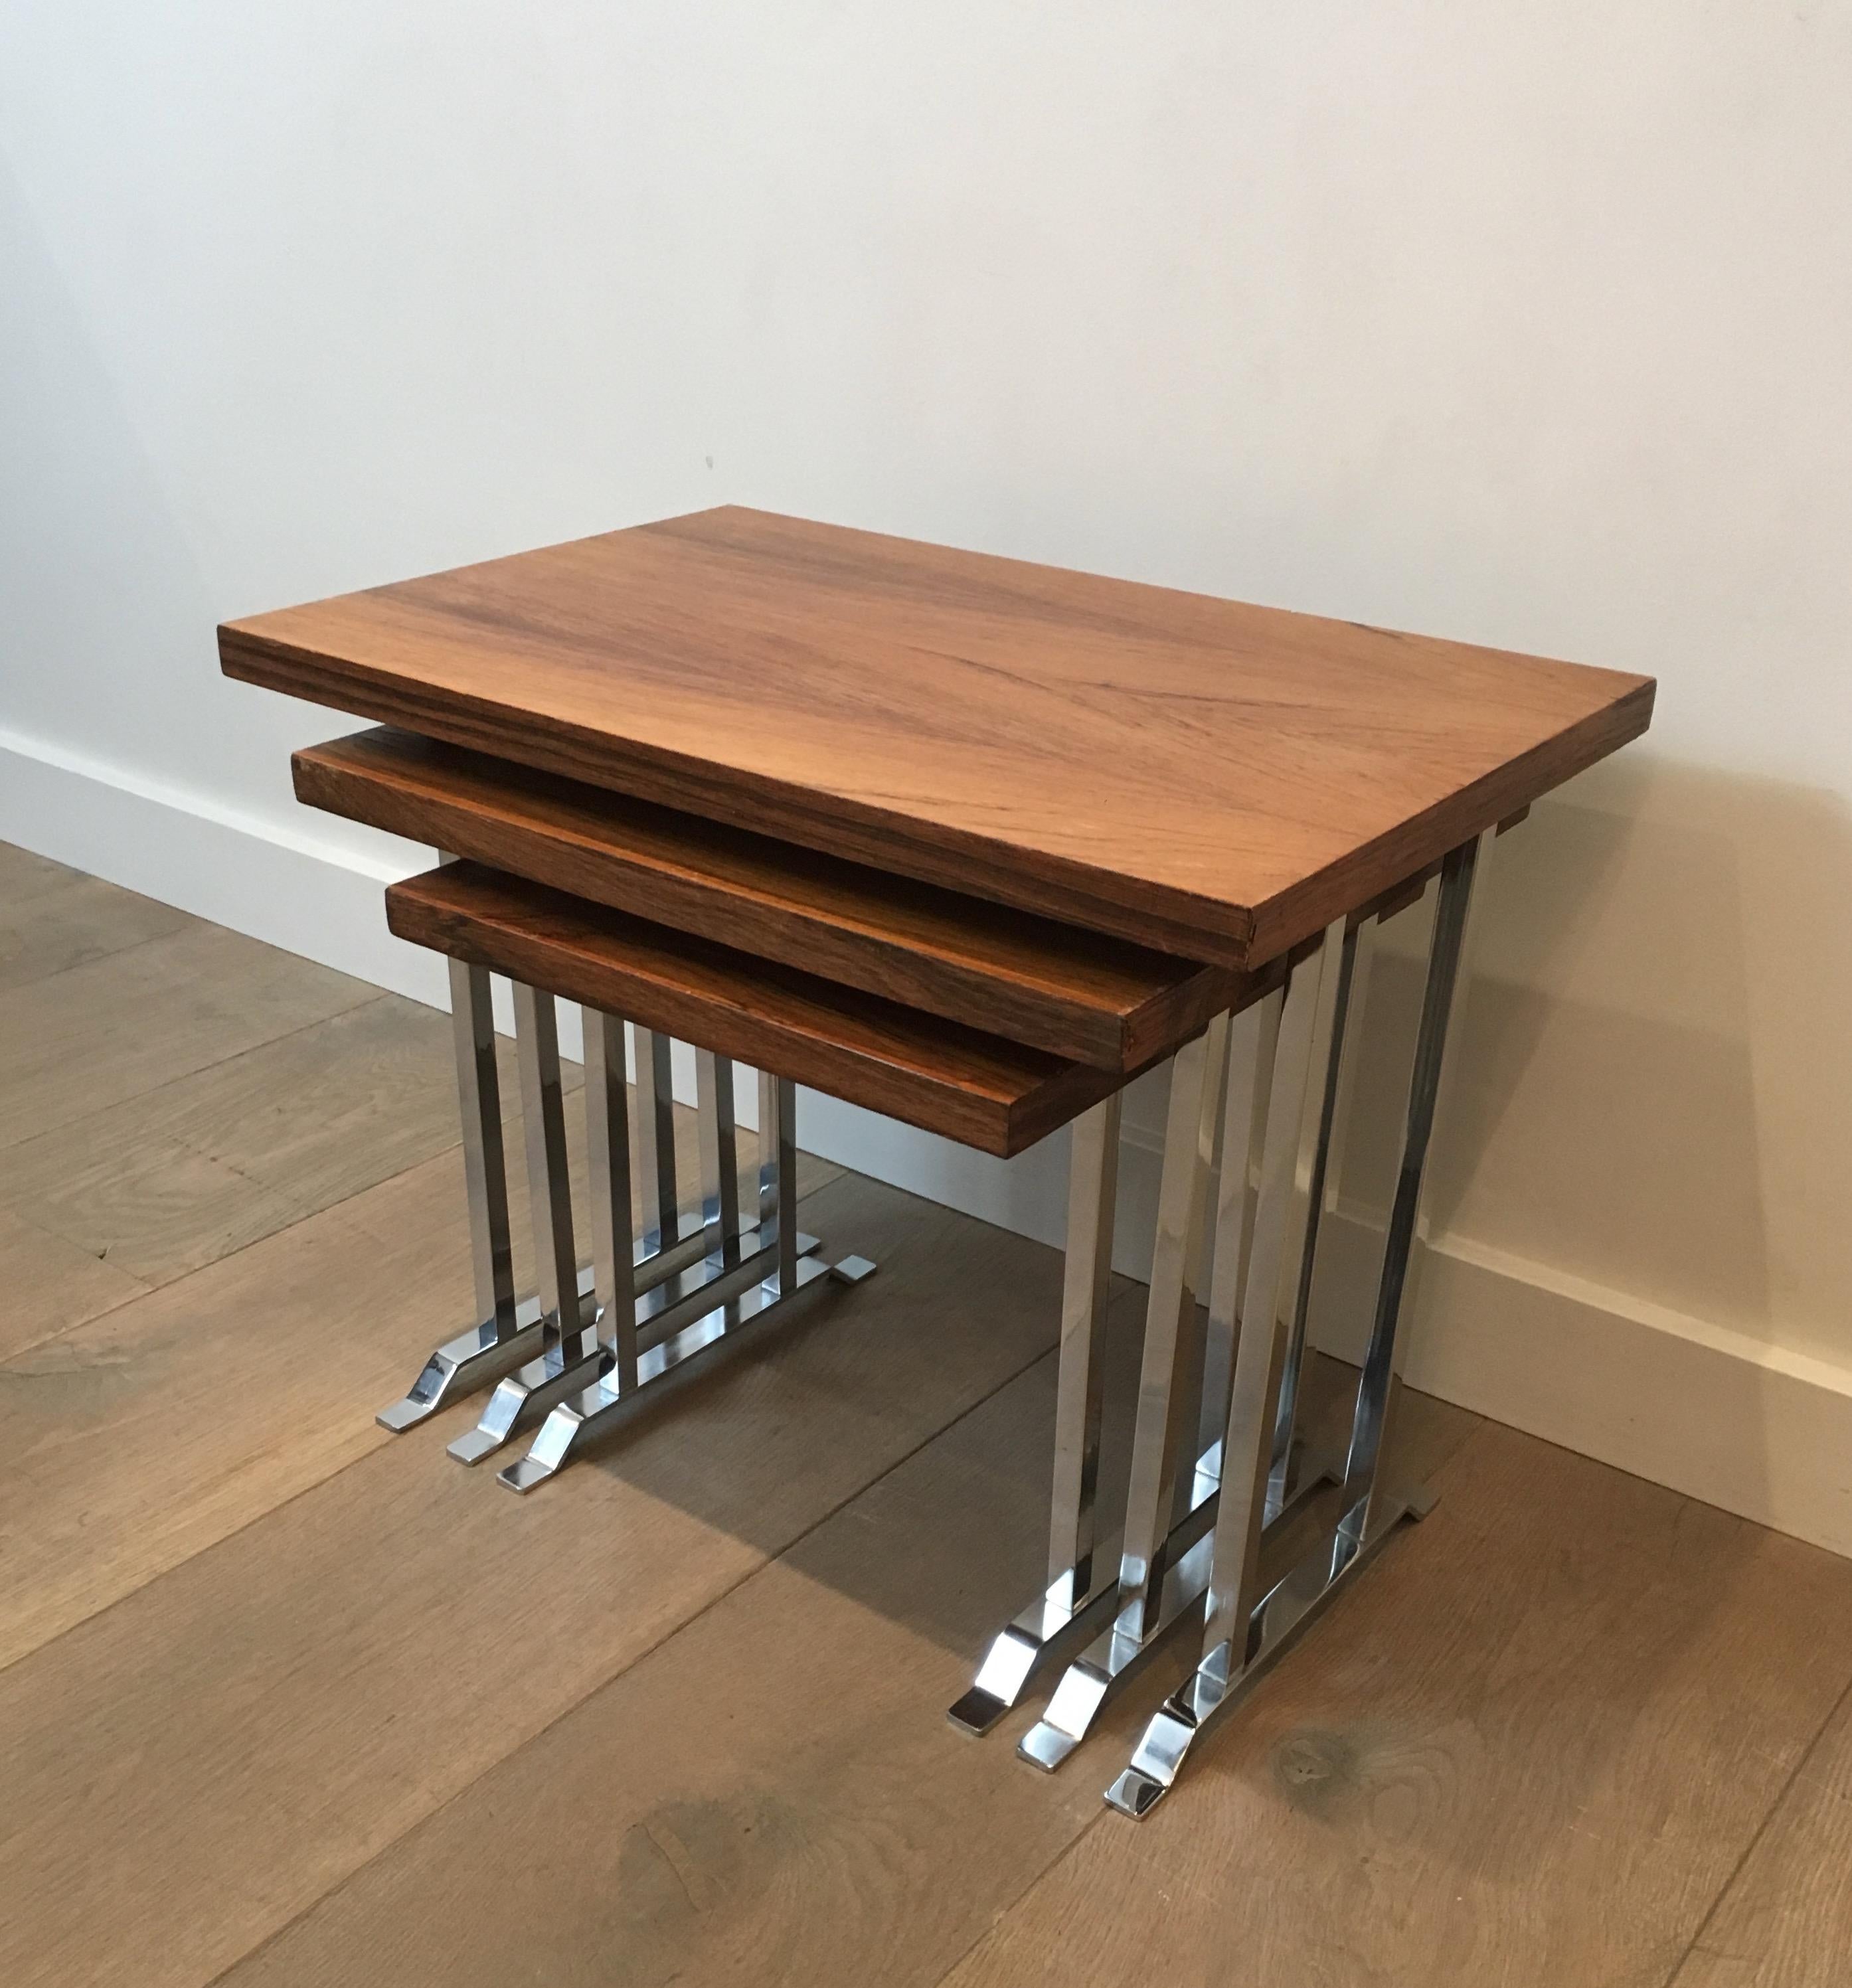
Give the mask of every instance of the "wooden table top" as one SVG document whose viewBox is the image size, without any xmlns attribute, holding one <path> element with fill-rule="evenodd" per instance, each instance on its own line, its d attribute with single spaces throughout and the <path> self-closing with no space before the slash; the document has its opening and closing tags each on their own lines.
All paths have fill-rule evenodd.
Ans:
<svg viewBox="0 0 1852 1988">
<path fill-rule="evenodd" d="M 1067 1059 L 1119 1072 L 1139 1067 L 1188 1039 L 1215 1015 L 1256 999 L 1278 982 L 1271 968 L 1249 975 L 1165 954 L 688 813 L 389 727 L 298 751 L 292 761 L 296 796 L 306 803 L 576 896 Z"/>
<path fill-rule="evenodd" d="M 218 638 L 228 676 L 1168 950 L 1235 965 L 1259 965 L 1640 734 L 1651 720 L 1652 680 L 725 507 L 227 624 Z"/>
</svg>

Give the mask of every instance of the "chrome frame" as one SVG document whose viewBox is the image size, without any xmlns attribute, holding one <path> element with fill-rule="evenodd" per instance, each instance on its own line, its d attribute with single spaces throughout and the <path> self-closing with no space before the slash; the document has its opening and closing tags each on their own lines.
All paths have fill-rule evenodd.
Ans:
<svg viewBox="0 0 1852 1988">
<path fill-rule="evenodd" d="M 1231 1366 L 1210 1351 L 1236 1343 L 1231 1303 L 1244 1257 L 1271 1242 L 1276 1260 L 1291 1257 L 1310 1237 L 1296 1172 L 1313 1068 L 1329 1069 L 1334 965 L 1346 957 L 1340 924 L 1291 972 L 1284 992 L 1266 998 L 1250 1030 L 1256 1053 L 1243 1059 L 1232 1098 L 1223 1080 L 1229 1018 L 1221 1018 L 1222 1048 L 1210 1047 L 1198 1070 L 1181 1050 L 1174 1062 L 1127 1506 L 1127 1536 L 1113 1621 L 1063 1672 L 1042 1718 L 1018 1742 L 1019 1756 L 1047 1772 L 1058 1768 L 1083 1742 L 1103 1706 L 1145 1668 L 1202 1596 L 1210 1574 L 1210 1530 L 1218 1508 L 1225 1439 L 1188 1459 L 1177 1448 L 1180 1432 L 1209 1417 L 1226 1424 L 1224 1399 L 1191 1398 L 1189 1341 L 1195 1341 L 1200 1376 L 1214 1368 L 1218 1391 Z M 1211 1318 L 1198 1327 L 1194 1292 L 1179 1272 L 1200 1262 L 1209 1165 L 1218 1115 L 1223 1119 L 1222 1181 L 1215 1247 L 1220 1271 L 1210 1276 Z M 1264 1148 L 1252 1237 L 1247 1236 L 1248 1181 L 1263 1089 L 1268 1096 L 1267 1119 L 1281 1134 Z M 1325 1479 L 1321 1469 L 1281 1493 L 1271 1518 L 1289 1516 Z"/>
<path fill-rule="evenodd" d="M 1046 1591 L 996 1635 L 969 1689 L 948 1711 L 952 1723 L 975 1736 L 987 1733 L 1016 1701 L 1036 1670 L 1097 1628 L 1117 1588 L 1118 1539 L 1097 1540 L 1096 1508 L 1103 1393 L 1103 1351 L 1110 1283 L 1123 1093 L 1118 1091 L 1078 1117 L 1071 1128 L 1069 1208 L 1056 1390 L 1055 1452 Z"/>
<path fill-rule="evenodd" d="M 828 1263 L 797 1222 L 794 1084 L 761 1072 L 758 1179 L 750 1210 L 741 1208 L 732 1060 L 696 1048 L 701 1199 L 694 1207 L 679 1205 L 669 1038 L 635 1028 L 636 1110 L 630 1107 L 620 1019 L 583 1009 L 592 1263 L 577 1265 L 553 996 L 512 981 L 526 1158 L 539 1293 L 515 1301 L 507 1175 L 488 969 L 453 960 L 450 971 L 472 1259 L 482 1323 L 435 1350 L 407 1396 L 377 1418 L 395 1432 L 414 1425 L 467 1395 L 495 1383 L 478 1424 L 449 1444 L 449 1455 L 466 1465 L 480 1462 L 557 1403 L 569 1413 L 544 1424 L 531 1452 L 501 1478 L 524 1490 L 553 1474 L 604 1426 L 620 1398 L 627 1412 L 646 1385 L 726 1343 L 827 1271 L 840 1282 L 859 1283 L 875 1266 L 858 1256 Z M 631 1214 L 633 1182 L 642 1183 L 647 1206 L 640 1236 Z"/>
<path fill-rule="evenodd" d="M 632 1415 L 640 1395 L 673 1377 L 681 1379 L 739 1343 L 745 1330 L 774 1317 L 804 1289 L 827 1276 L 849 1283 L 861 1282 L 876 1266 L 858 1256 L 830 1263 L 798 1227 L 794 1085 L 762 1072 L 757 1226 L 740 1227 L 732 1063 L 725 1057 L 697 1050 L 705 1235 L 716 1239 L 706 1256 L 647 1292 L 637 1304 L 639 1350 L 629 1385 L 616 1361 L 607 1358 L 589 1384 L 553 1405 L 527 1452 L 499 1472 L 497 1481 L 511 1490 L 526 1493 L 556 1475 L 590 1443 Z"/>
<path fill-rule="evenodd" d="M 1403 1161 L 1347 1452 L 1337 1460 L 1306 1457 L 1299 1410 L 1322 1216 L 1334 1205 L 1333 1134 L 1347 1116 L 1377 916 L 1334 921 L 1273 992 L 1183 1046 L 1174 1057 L 1124 1529 L 1100 1537 L 1097 1503 L 1100 1378 L 1119 1118 L 1115 1101 L 1076 1121 L 1072 1152 L 1047 1587 L 996 1636 L 950 1719 L 972 1734 L 990 1731 L 1053 1660 L 1067 1660 L 1043 1716 L 1023 1734 L 1017 1751 L 1032 1764 L 1053 1771 L 1081 1743 L 1104 1702 L 1143 1668 L 1173 1630 L 1191 1618 L 1205 1623 L 1204 1656 L 1190 1682 L 1165 1706 L 1108 1798 L 1129 1813 L 1142 1814 L 1170 1784 L 1195 1728 L 1234 1702 L 1327 1605 L 1333 1590 L 1381 1548 L 1400 1517 L 1424 1514 L 1428 1494 L 1378 1483 L 1395 1399 L 1397 1327 L 1408 1309 L 1411 1242 L 1423 1230 L 1422 1167 L 1437 1111 L 1447 1027 L 1464 982 L 1459 965 L 1475 869 L 1482 872 L 1489 834 L 1450 854 L 1441 870 L 1427 993 L 1410 1084 Z M 1337 1516 L 1299 1564 L 1262 1591 L 1267 1543 L 1333 1484 Z M 1218 1115 L 1220 1164 L 1215 1204 L 1205 1238 L 1205 1200 Z M 1195 1305 L 1207 1242 L 1207 1317 Z"/>
<path fill-rule="evenodd" d="M 1209 1543 L 1210 1570 L 1204 1607 L 1203 1655 L 1190 1678 L 1149 1721 L 1127 1767 L 1106 1793 L 1108 1804 L 1133 1818 L 1147 1814 L 1172 1786 L 1198 1734 L 1242 1702 L 1262 1676 L 1324 1612 L 1341 1588 L 1387 1541 L 1400 1519 L 1424 1517 L 1434 1501 L 1426 1489 L 1385 1489 L 1380 1476 L 1397 1391 L 1397 1333 L 1409 1307 L 1411 1257 L 1423 1209 L 1424 1169 L 1435 1118 L 1448 1035 L 1466 985 L 1461 964 L 1476 870 L 1495 830 L 1450 853 L 1441 871 L 1423 1004 L 1409 1079 L 1401 1155 L 1365 1361 L 1360 1376 L 1336 1523 L 1284 1577 L 1262 1591 L 1262 1550 L 1292 1343 L 1303 1337 L 1303 1294 L 1289 1319 L 1266 1288 L 1270 1268 L 1257 1261 L 1245 1295 L 1244 1317 L 1270 1320 L 1271 1330 L 1243 1332 L 1238 1354 L 1226 1430 L 1225 1487 Z M 1310 1263 L 1301 1266 L 1298 1282 L 1309 1290 Z"/>
<path fill-rule="evenodd" d="M 490 972 L 485 967 L 451 958 L 448 965 L 469 1230 L 478 1324 L 435 1348 L 404 1398 L 377 1415 L 379 1425 L 396 1433 L 414 1426 L 461 1398 L 489 1384 L 527 1355 L 540 1338 L 539 1308 L 533 1300 L 519 1307 L 515 1297 L 511 1229 Z"/>
</svg>

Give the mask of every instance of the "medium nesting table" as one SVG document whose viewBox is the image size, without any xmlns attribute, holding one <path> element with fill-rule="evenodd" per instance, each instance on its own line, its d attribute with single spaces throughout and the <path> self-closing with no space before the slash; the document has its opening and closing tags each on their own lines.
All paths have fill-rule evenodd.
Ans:
<svg viewBox="0 0 1852 1988">
<path fill-rule="evenodd" d="M 795 1087 L 807 1085 L 1003 1158 L 1073 1126 L 1046 1585 L 995 1638 L 951 1720 L 981 1734 L 1047 1678 L 1047 1707 L 1018 1750 L 1053 1770 L 1174 1631 L 1201 1636 L 1195 1669 L 1151 1719 L 1108 1801 L 1136 1817 L 1164 1795 L 1201 1732 L 1230 1710 L 1428 1496 L 1389 1475 L 1397 1349 L 1471 910 L 1494 838 L 1541 796 L 1647 728 L 1651 681 L 726 508 L 228 624 L 218 636 L 226 674 L 370 719 L 378 728 L 296 756 L 302 800 L 438 848 L 448 860 L 387 891 L 390 928 L 448 957 L 478 1312 L 380 1419 L 403 1430 L 487 1389 L 480 1420 L 449 1447 L 474 1463 L 532 1434 L 500 1481 L 530 1491 L 686 1372 L 829 1283 L 857 1283 L 875 1266 L 802 1232 L 795 1197 Z M 1425 895 L 1434 899 L 1425 982 L 1401 1115 L 1401 1155 L 1347 1446 L 1328 1458 L 1307 1446 L 1300 1384 L 1328 1165 L 1378 928 Z M 1122 1092 L 1134 1076 L 1168 1061 L 1170 1090 L 1124 1509 L 1097 1511 Z M 512 981 L 538 1291 L 517 1297 L 490 996 L 492 973 Z M 559 1071 L 555 999 L 584 1010 L 591 1261 L 578 1260 Z M 701 1189 L 681 1205 L 669 1087 L 672 1038 L 695 1049 Z M 758 1070 L 758 1163 L 742 1194 L 735 1100 L 737 1063 Z M 1314 1547 L 1283 1570 L 1273 1548 L 1319 1510 Z"/>
</svg>

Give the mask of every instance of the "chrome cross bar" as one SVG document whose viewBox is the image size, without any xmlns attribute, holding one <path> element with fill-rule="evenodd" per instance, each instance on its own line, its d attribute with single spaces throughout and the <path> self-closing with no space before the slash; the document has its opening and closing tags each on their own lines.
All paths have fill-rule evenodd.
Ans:
<svg viewBox="0 0 1852 1988">
<path fill-rule="evenodd" d="M 652 1386 L 705 1364 L 722 1350 L 738 1345 L 744 1331 L 776 1315 L 806 1287 L 826 1276 L 856 1283 L 875 1268 L 860 1256 L 830 1264 L 817 1254 L 818 1242 L 797 1229 L 794 1086 L 761 1074 L 757 1227 L 743 1231 L 738 1227 L 738 1172 L 732 1100 L 732 1066 L 726 1060 L 698 1051 L 702 1131 L 704 1207 L 716 1215 L 721 1240 L 705 1259 L 647 1294 L 637 1305 L 639 1352 L 627 1383 L 620 1361 L 607 1358 L 597 1377 L 553 1408 L 527 1452 L 499 1472 L 499 1483 L 524 1493 L 554 1476 L 589 1443 L 628 1416 Z"/>
<path fill-rule="evenodd" d="M 795 1292 L 826 1268 L 852 1283 L 874 1267 L 860 1257 L 804 1267 L 820 1246 L 796 1222 L 795 1086 L 767 1073 L 759 1076 L 759 1161 L 752 1208 L 742 1209 L 732 1059 L 697 1049 L 700 1201 L 680 1204 L 669 1038 L 636 1029 L 637 1109 L 630 1107 L 620 1019 L 585 1009 L 586 1097 L 592 1263 L 576 1264 L 554 998 L 513 982 L 526 1159 L 539 1292 L 515 1301 L 505 1160 L 488 970 L 453 960 L 451 973 L 465 1177 L 480 1324 L 434 1351 L 407 1396 L 377 1418 L 394 1432 L 411 1428 L 465 1395 L 496 1384 L 478 1423 L 449 1445 L 453 1458 L 474 1464 L 499 1449 L 543 1408 L 590 1389 L 630 1401 L 644 1384 L 769 1311 L 772 1297 Z M 632 1216 L 633 1182 L 644 1201 L 641 1235 Z"/>
</svg>

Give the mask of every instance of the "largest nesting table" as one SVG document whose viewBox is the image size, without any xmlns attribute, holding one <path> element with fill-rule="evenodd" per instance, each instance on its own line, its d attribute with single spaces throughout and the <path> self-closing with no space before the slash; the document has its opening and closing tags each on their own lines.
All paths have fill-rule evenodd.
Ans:
<svg viewBox="0 0 1852 1988">
<path fill-rule="evenodd" d="M 1646 729 L 1654 687 L 1646 679 L 728 508 L 698 513 L 231 623 L 218 631 L 226 674 L 370 718 L 382 728 L 296 755 L 299 797 L 444 851 L 439 868 L 388 890 L 392 929 L 449 956 L 478 1312 L 381 1420 L 404 1429 L 492 1384 L 482 1419 L 450 1446 L 472 1462 L 539 1426 L 501 1481 L 532 1489 L 667 1381 L 833 1279 L 857 1283 L 874 1267 L 802 1232 L 794 1189 L 796 1084 L 806 1084 L 1005 1158 L 1070 1122 L 1070 1199 L 1046 1587 L 998 1634 L 952 1721 L 985 1733 L 1043 1675 L 1057 1681 L 1018 1750 L 1053 1770 L 1173 1631 L 1194 1623 L 1202 1648 L 1191 1677 L 1154 1715 L 1108 1801 L 1136 1817 L 1164 1796 L 1203 1728 L 1228 1712 L 1428 1496 L 1391 1476 L 1398 1347 L 1471 908 L 1493 837 L 1539 796 Z M 1347 1445 L 1326 1458 L 1306 1443 L 1300 1381 L 1328 1164 L 1376 929 L 1431 894 L 1426 980 L 1400 1114 L 1400 1155 Z M 1105 1298 L 1112 1262 L 1123 1087 L 1165 1061 L 1170 1091 L 1127 1487 L 1116 1527 L 1097 1514 Z M 538 1292 L 516 1297 L 490 1002 L 492 972 L 512 980 Z M 584 1008 L 592 1262 L 578 1263 L 561 1104 L 553 997 Z M 695 1047 L 701 1191 L 679 1204 L 669 1098 L 671 1037 Z M 734 1061 L 758 1067 L 759 1167 L 740 1190 Z M 1276 1547 L 1320 1510 L 1314 1546 L 1283 1568 Z"/>
</svg>

